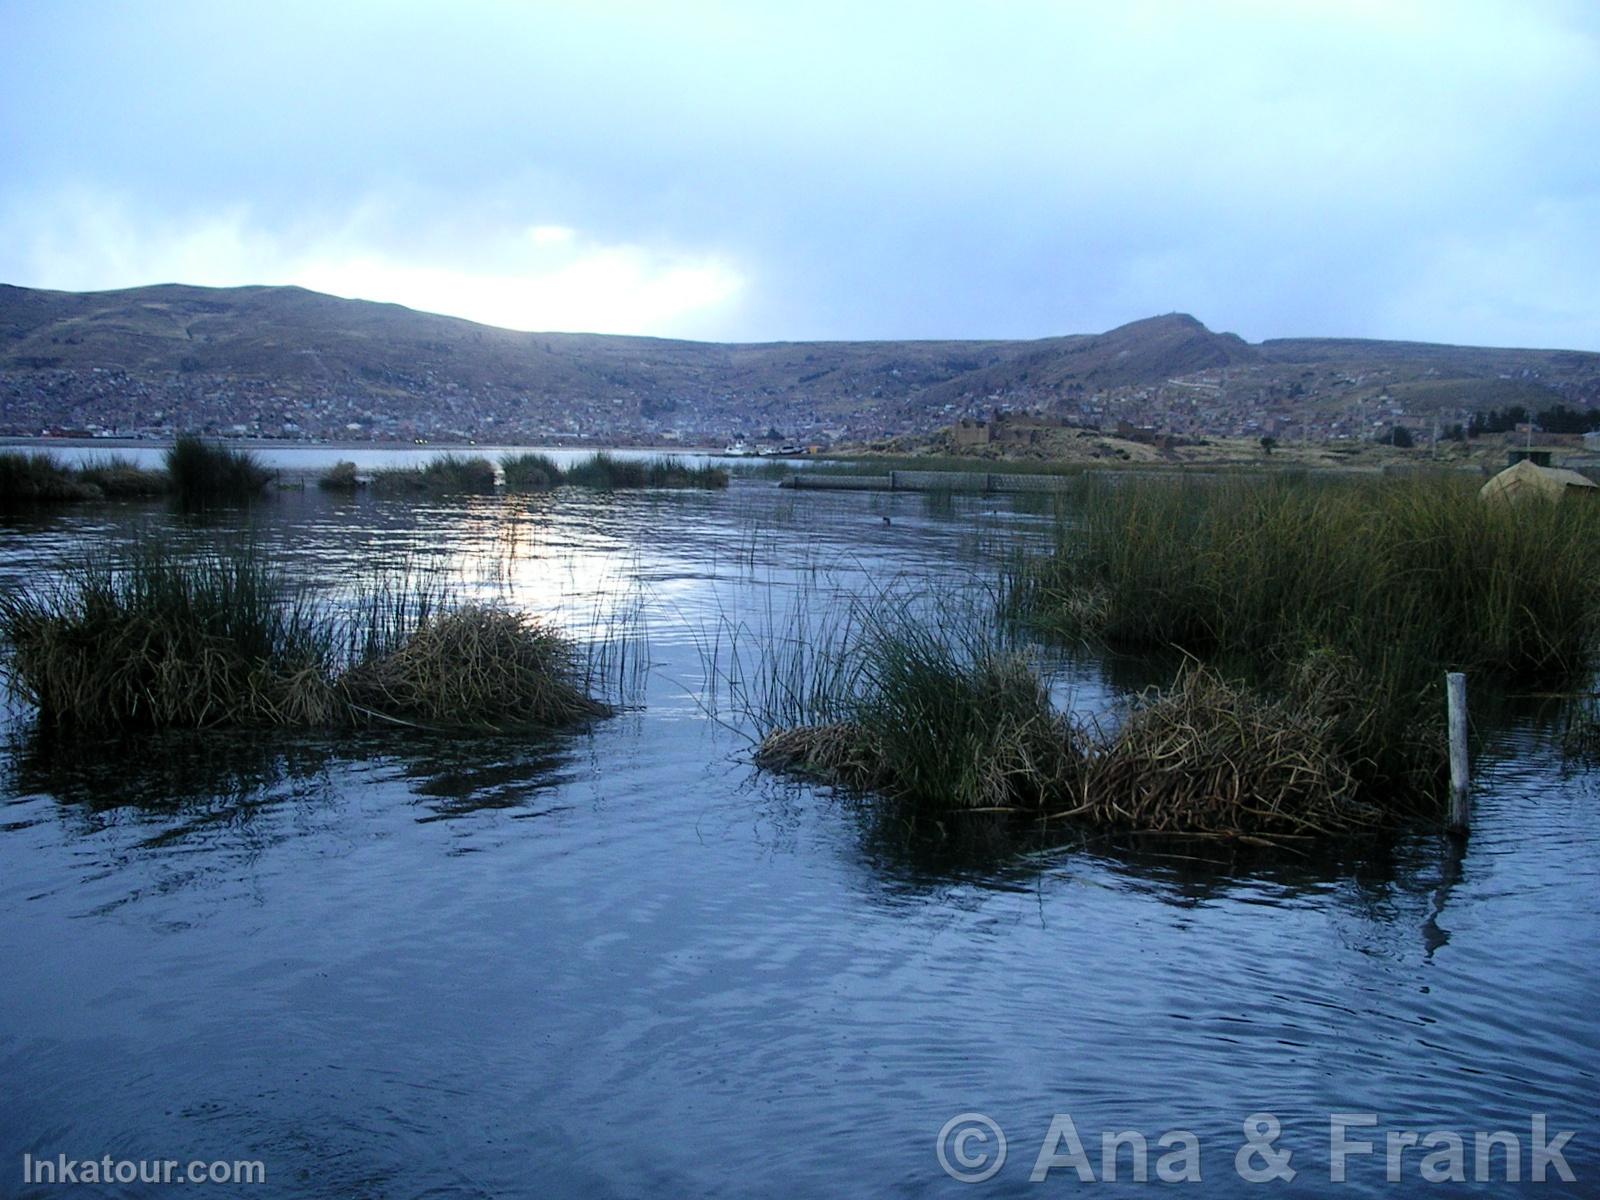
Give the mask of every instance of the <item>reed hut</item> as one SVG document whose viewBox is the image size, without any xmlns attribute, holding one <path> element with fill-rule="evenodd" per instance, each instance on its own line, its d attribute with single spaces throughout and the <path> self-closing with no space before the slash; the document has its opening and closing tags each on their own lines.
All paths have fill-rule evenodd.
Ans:
<svg viewBox="0 0 1600 1200">
<path fill-rule="evenodd" d="M 1573 470 L 1541 466 L 1529 459 L 1524 459 L 1501 471 L 1484 484 L 1479 496 L 1484 500 L 1517 503 L 1533 497 L 1554 501 L 1560 501 L 1575 495 L 1591 500 L 1600 495 L 1600 488 L 1593 481 Z"/>
</svg>

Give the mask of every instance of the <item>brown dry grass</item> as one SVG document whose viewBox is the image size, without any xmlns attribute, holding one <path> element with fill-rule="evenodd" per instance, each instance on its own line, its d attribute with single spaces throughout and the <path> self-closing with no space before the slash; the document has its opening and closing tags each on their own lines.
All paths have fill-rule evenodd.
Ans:
<svg viewBox="0 0 1600 1200">
<path fill-rule="evenodd" d="M 1271 837 L 1318 837 L 1369 831 L 1384 822 L 1381 811 L 1357 799 L 1358 781 L 1342 752 L 1337 719 L 1289 701 L 1268 698 L 1198 667 L 1185 670 L 1170 689 L 1151 691 L 1137 699 L 1121 727 L 1090 760 L 1084 779 L 1083 805 L 1077 814 L 1098 825 L 1146 832 L 1237 833 Z"/>
<path fill-rule="evenodd" d="M 359 714 L 437 725 L 495 728 L 522 725 L 555 726 L 609 713 L 609 707 L 587 695 L 572 682 L 575 672 L 571 645 L 563 636 L 526 615 L 475 604 L 426 621 L 391 652 L 352 667 L 339 681 L 339 688 Z"/>
<path fill-rule="evenodd" d="M 924 786 L 913 798 L 904 779 L 905 766 L 866 725 L 847 722 L 774 730 L 759 744 L 754 759 L 763 769 L 806 773 L 847 788 L 903 801 L 911 797 L 936 812 L 1002 812 L 1100 830 L 1221 837 L 1278 843 L 1370 833 L 1391 820 L 1387 812 L 1358 799 L 1359 782 L 1342 752 L 1338 719 L 1304 703 L 1269 698 L 1202 668 L 1191 667 L 1167 690 L 1152 690 L 1137 698 L 1115 734 L 1093 736 L 1058 717 L 1020 729 L 1003 729 L 985 743 L 981 757 L 954 772 L 941 799 Z"/>
</svg>

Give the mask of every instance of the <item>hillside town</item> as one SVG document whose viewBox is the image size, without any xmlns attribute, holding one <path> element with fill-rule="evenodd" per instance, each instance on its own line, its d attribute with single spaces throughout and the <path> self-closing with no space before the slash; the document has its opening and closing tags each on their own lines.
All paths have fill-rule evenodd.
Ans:
<svg viewBox="0 0 1600 1200">
<path fill-rule="evenodd" d="M 605 395 L 522 394 L 490 384 L 464 386 L 448 382 L 366 389 L 307 379 L 276 381 L 234 374 L 143 373 L 111 368 L 0 371 L 0 435 L 162 439 L 187 430 L 218 436 L 315 442 L 672 445 L 719 447 L 731 443 L 786 443 L 820 447 L 867 444 L 951 428 L 957 446 L 1016 444 L 1040 426 L 1078 427 L 1151 442 L 1204 438 L 1271 438 L 1278 442 L 1396 441 L 1424 445 L 1459 435 L 1483 408 L 1481 387 L 1465 388 L 1453 403 L 1446 387 L 1429 406 L 1404 401 L 1404 388 L 1386 389 L 1380 372 L 1354 375 L 1331 372 L 1285 381 L 1282 373 L 1250 367 L 1203 370 L 1153 385 L 1106 388 L 1017 386 L 938 404 L 870 395 L 750 395 L 610 389 Z"/>
</svg>

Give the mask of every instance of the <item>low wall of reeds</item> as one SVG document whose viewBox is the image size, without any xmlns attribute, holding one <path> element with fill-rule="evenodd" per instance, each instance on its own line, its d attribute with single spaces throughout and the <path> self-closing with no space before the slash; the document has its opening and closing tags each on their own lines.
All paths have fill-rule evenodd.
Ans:
<svg viewBox="0 0 1600 1200">
<path fill-rule="evenodd" d="M 104 455 L 71 465 L 45 452 L 0 452 L 0 502 L 81 501 L 172 496 L 188 507 L 248 501 L 260 495 L 276 475 L 252 454 L 193 436 L 182 436 L 165 452 L 162 470 L 142 469 L 126 456 Z"/>
<path fill-rule="evenodd" d="M 532 452 L 507 456 L 501 460 L 506 490 L 514 492 L 542 491 L 565 485 L 600 490 L 669 489 L 722 489 L 728 486 L 729 474 L 725 469 L 710 465 L 694 466 L 672 456 L 659 456 L 647 459 L 620 458 L 601 450 L 562 469 L 550 456 Z"/>
<path fill-rule="evenodd" d="M 494 464 L 486 457 L 445 454 L 418 465 L 382 467 L 372 472 L 371 485 L 374 493 L 397 495 L 494 494 L 497 482 Z M 337 464 L 324 478 L 340 479 L 344 473 Z"/>
<path fill-rule="evenodd" d="M 140 468 L 125 456 L 109 455 L 70 465 L 47 453 L 35 452 L 0 452 L 0 502 L 77 501 L 149 497 L 167 494 L 171 488 L 170 477 L 163 471 Z"/>
<path fill-rule="evenodd" d="M 415 465 L 393 465 L 362 472 L 353 461 L 341 461 L 313 476 L 318 488 L 332 492 L 355 492 L 364 488 L 389 497 L 423 497 L 496 494 L 502 484 L 508 493 L 541 492 L 564 486 L 604 490 L 663 489 L 725 489 L 730 475 L 723 467 L 690 464 L 672 455 L 643 459 L 621 458 L 601 451 L 561 468 L 550 456 L 534 452 L 504 456 L 499 467 L 482 455 L 444 454 Z M 0 453 L 0 503 L 88 501 L 118 498 L 173 496 L 187 506 L 248 501 L 257 497 L 277 478 L 281 487 L 306 482 L 304 475 L 284 477 L 261 463 L 252 452 L 185 435 L 165 452 L 163 470 L 142 469 L 126 458 L 115 455 L 69 465 L 53 455 L 37 451 Z"/>
</svg>

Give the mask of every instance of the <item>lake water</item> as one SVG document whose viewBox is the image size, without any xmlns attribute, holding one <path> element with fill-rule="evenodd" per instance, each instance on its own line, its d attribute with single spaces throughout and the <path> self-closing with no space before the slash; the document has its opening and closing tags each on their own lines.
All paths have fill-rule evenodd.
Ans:
<svg viewBox="0 0 1600 1200">
<path fill-rule="evenodd" d="M 19 1194 L 23 1157 L 262 1161 L 268 1182 L 227 1194 L 314 1196 L 1036 1195 L 1084 1186 L 1070 1168 L 1027 1182 L 1054 1114 L 1069 1114 L 1099 1177 L 1101 1132 L 1140 1131 L 1154 1180 L 1162 1133 L 1191 1130 L 1200 1148 L 1195 1196 L 1262 1194 L 1234 1169 L 1247 1117 L 1272 1113 L 1296 1174 L 1281 1194 L 1379 1196 L 1419 1191 L 1419 1150 L 1403 1159 L 1404 1183 L 1384 1180 L 1384 1134 L 1446 1130 L 1464 1135 L 1469 1180 L 1475 1131 L 1518 1133 L 1524 1183 L 1431 1187 L 1447 1194 L 1600 1194 L 1600 785 L 1593 770 L 1562 767 L 1553 713 L 1532 708 L 1481 732 L 1474 831 L 1465 849 L 1423 830 L 1378 853 L 1228 866 L 1104 846 L 1024 846 L 999 861 L 908 846 L 847 798 L 752 770 L 747 725 L 706 676 L 794 627 L 795 610 L 861 594 L 887 605 L 980 592 L 1012 540 L 1043 535 L 1048 520 L 993 498 L 794 492 L 741 478 L 725 493 L 578 493 L 415 503 L 285 492 L 246 514 L 181 517 L 158 503 L 61 507 L 0 516 L 0 587 L 63 555 L 105 551 L 154 524 L 201 543 L 245 527 L 301 579 L 332 586 L 372 563 L 426 560 L 579 631 L 624 630 L 639 663 L 627 711 L 579 732 L 544 738 L 320 737 L 226 734 L 60 742 L 39 736 L 25 710 L 6 710 L 0 776 L 0 1195 Z M 965 1113 L 984 1113 L 1008 1138 L 1005 1164 L 979 1187 L 950 1179 L 935 1152 L 940 1130 Z M 1350 1160 L 1348 1183 L 1330 1185 L 1329 1114 L 1375 1113 L 1376 1154 Z M 1086 713 L 1108 708 L 1130 674 L 1091 662 L 1065 664 L 1060 696 Z M 1532 1114 L 1576 1135 L 1563 1149 L 1577 1183 L 1527 1183 Z M 945 1158 L 957 1170 L 995 1147 L 951 1135 Z M 1124 1149 L 1117 1189 L 1137 1190 Z M 136 1183 L 101 1195 L 168 1194 Z"/>
</svg>

